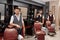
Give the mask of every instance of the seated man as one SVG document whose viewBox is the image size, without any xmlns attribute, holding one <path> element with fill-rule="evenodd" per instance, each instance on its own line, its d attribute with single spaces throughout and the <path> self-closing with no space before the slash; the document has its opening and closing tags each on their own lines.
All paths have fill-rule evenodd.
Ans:
<svg viewBox="0 0 60 40">
<path fill-rule="evenodd" d="M 18 40 L 24 40 L 22 34 L 21 36 L 22 31 L 22 27 L 25 34 L 25 28 L 22 16 L 21 11 L 21 9 L 19 8 L 15 8 L 14 12 L 15 14 L 11 16 L 10 25 L 12 25 L 12 27 L 15 27 L 17 29 L 18 33 Z M 9 27 L 10 27 L 10 26 L 9 25 Z"/>
<path fill-rule="evenodd" d="M 42 25 L 42 30 L 46 32 L 46 27 L 44 25 L 44 16 L 42 15 L 43 11 L 41 10 L 39 10 L 36 17 L 36 21 L 41 23 L 39 24 Z"/>
<path fill-rule="evenodd" d="M 55 27 L 55 23 L 54 25 L 55 17 L 50 10 L 49 13 L 47 20 L 51 22 L 51 25 L 54 29 Z"/>
<path fill-rule="evenodd" d="M 44 24 L 44 16 L 42 15 L 43 11 L 41 10 L 39 10 L 36 17 L 36 20 L 43 24 Z"/>
</svg>

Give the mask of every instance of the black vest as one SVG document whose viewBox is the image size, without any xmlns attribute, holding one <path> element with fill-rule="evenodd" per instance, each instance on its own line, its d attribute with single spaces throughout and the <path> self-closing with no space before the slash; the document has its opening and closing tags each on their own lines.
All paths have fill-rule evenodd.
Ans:
<svg viewBox="0 0 60 40">
<path fill-rule="evenodd" d="M 49 14 L 49 22 L 50 20 L 52 24 L 53 22 L 53 15 L 50 16 Z"/>
<path fill-rule="evenodd" d="M 14 14 L 13 16 L 14 18 L 13 23 L 20 25 L 22 29 L 22 15 L 20 13 L 20 18 L 19 22 L 17 18 Z"/>
<path fill-rule="evenodd" d="M 37 17 L 37 21 L 42 22 L 42 20 L 43 16 L 38 15 Z"/>
</svg>

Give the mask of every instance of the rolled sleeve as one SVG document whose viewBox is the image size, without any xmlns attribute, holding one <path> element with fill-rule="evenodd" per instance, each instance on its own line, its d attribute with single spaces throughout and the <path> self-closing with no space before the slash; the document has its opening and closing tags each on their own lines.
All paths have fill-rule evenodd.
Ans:
<svg viewBox="0 0 60 40">
<path fill-rule="evenodd" d="M 55 16 L 53 15 L 54 20 L 55 20 Z"/>
<path fill-rule="evenodd" d="M 43 18 L 44 20 L 44 15 Z"/>
<path fill-rule="evenodd" d="M 24 23 L 23 18 L 22 16 L 22 23 Z"/>
<path fill-rule="evenodd" d="M 14 16 L 11 16 L 10 23 L 13 23 L 14 18 L 12 17 Z"/>
</svg>

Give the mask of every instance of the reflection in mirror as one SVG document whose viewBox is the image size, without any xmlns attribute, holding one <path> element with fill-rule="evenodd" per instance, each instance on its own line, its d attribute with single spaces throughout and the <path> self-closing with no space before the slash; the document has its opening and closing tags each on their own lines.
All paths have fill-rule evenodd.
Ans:
<svg viewBox="0 0 60 40">
<path fill-rule="evenodd" d="M 26 19 L 27 17 L 27 10 L 29 10 L 25 7 L 18 7 L 21 8 L 21 12 L 22 12 L 23 19 Z"/>
<path fill-rule="evenodd" d="M 4 4 L 0 4 L 0 12 L 1 18 L 0 19 L 3 20 L 4 20 L 4 9 L 5 5 Z"/>
</svg>

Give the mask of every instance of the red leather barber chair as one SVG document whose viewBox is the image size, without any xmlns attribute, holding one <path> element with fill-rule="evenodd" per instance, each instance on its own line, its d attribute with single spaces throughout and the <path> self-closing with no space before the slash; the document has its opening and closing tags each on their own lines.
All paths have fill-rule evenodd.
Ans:
<svg viewBox="0 0 60 40">
<path fill-rule="evenodd" d="M 37 39 L 38 40 L 45 40 L 45 32 L 41 30 L 41 27 L 40 22 L 36 22 L 35 24 L 34 22 L 34 28 Z"/>
<path fill-rule="evenodd" d="M 0 33 L 0 40 L 4 39 L 3 38 L 3 33 Z"/>
<path fill-rule="evenodd" d="M 6 28 L 4 32 L 4 40 L 17 40 L 18 34 L 16 29 L 14 28 Z"/>
<path fill-rule="evenodd" d="M 53 35 L 55 33 L 55 29 L 51 26 L 51 22 L 49 21 L 47 21 L 46 24 L 47 30 L 48 28 L 48 33 L 49 35 Z"/>
</svg>

